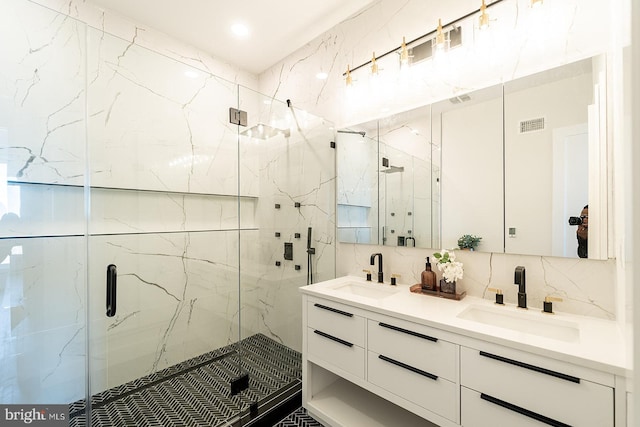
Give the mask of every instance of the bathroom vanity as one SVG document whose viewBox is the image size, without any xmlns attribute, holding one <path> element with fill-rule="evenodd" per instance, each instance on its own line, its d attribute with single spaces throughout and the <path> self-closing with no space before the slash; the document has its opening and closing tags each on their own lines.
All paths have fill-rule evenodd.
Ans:
<svg viewBox="0 0 640 427">
<path fill-rule="evenodd" d="M 412 293 L 407 285 L 394 286 L 367 281 L 363 278 L 348 276 L 300 288 L 303 296 L 303 405 L 313 417 L 328 426 L 447 426 L 486 427 L 499 425 L 520 426 L 570 426 L 619 427 L 626 425 L 626 365 L 623 339 L 615 322 L 561 313 L 551 314 L 542 313 L 540 308 L 518 309 L 512 301 L 501 307 L 487 300 L 471 297 L 456 301 Z"/>
</svg>

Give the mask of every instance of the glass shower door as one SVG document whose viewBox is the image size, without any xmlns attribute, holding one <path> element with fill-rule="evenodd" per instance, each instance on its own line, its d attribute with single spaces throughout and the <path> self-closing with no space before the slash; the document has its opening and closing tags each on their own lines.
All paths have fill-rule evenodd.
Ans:
<svg viewBox="0 0 640 427">
<path fill-rule="evenodd" d="M 294 402 L 300 389 L 302 336 L 302 311 L 299 287 L 335 277 L 335 164 L 334 131 L 331 123 L 294 107 L 293 103 L 280 101 L 240 86 L 240 109 L 247 112 L 247 124 L 240 129 L 240 299 L 240 347 L 242 367 L 249 376 L 249 386 L 244 399 L 249 403 L 255 403 L 253 417 L 260 416 L 282 402 Z"/>
<path fill-rule="evenodd" d="M 67 425 L 70 403 L 84 399 L 87 379 L 86 350 L 86 232 L 84 191 L 85 169 L 85 68 L 85 25 L 27 1 L 0 1 L 0 104 L 0 422 L 20 419 L 19 411 L 32 413 L 36 420 L 59 420 L 61 425 Z"/>
<path fill-rule="evenodd" d="M 237 107 L 237 86 L 194 68 L 91 28 L 88 36 L 89 154 L 91 213 L 89 227 L 91 318 L 91 384 L 93 425 L 222 425 L 239 414 L 239 403 L 230 396 L 230 383 L 235 374 L 228 366 L 236 363 L 233 357 L 238 336 L 238 269 L 237 126 L 229 123 L 229 106 Z"/>
</svg>

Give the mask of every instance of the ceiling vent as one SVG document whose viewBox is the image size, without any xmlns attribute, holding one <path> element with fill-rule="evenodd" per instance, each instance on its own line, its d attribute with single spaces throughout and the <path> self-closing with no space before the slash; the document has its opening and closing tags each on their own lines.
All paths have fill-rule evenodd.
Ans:
<svg viewBox="0 0 640 427">
<path fill-rule="evenodd" d="M 544 130 L 545 126 L 545 121 L 544 117 L 540 117 L 542 118 L 538 118 L 520 121 L 519 126 L 519 133 L 522 134 L 532 132 L 540 131 Z"/>
</svg>

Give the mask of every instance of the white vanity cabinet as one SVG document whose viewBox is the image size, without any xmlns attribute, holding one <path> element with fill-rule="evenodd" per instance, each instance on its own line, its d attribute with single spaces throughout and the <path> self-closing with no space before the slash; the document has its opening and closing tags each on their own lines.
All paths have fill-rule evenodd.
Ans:
<svg viewBox="0 0 640 427">
<path fill-rule="evenodd" d="M 387 316 L 371 316 L 376 319 L 368 319 L 367 332 L 368 342 L 367 346 L 368 354 L 367 379 L 370 383 L 374 384 L 424 408 L 457 423 L 459 419 L 458 370 L 458 345 L 442 340 L 438 330 Z"/>
<path fill-rule="evenodd" d="M 496 346 L 487 346 L 483 349 L 461 347 L 460 354 L 462 424 L 466 427 L 493 427 L 499 419 L 499 424 L 519 427 L 549 425 L 558 426 L 614 427 L 614 376 L 520 351 Z"/>
<path fill-rule="evenodd" d="M 619 354 L 614 329 L 610 324 L 586 323 L 577 342 L 536 338 L 532 334 L 503 332 L 504 328 L 474 326 L 459 319 L 461 314 L 470 304 L 483 305 L 484 301 L 467 297 L 469 302 L 440 301 L 436 298 L 412 295 L 407 289 L 382 299 L 351 297 L 331 291 L 343 285 L 339 278 L 325 286 L 318 284 L 303 288 L 303 406 L 325 426 L 366 427 L 372 426 L 511 427 L 571 426 L 576 427 L 622 427 L 627 425 L 625 369 L 621 364 L 607 364 L 590 358 Z M 576 356 L 576 345 L 587 346 L 584 353 Z M 589 322 L 582 319 L 570 318 L 578 322 Z M 342 279 L 352 284 L 356 279 Z"/>
<path fill-rule="evenodd" d="M 365 319 L 361 316 L 356 315 L 352 307 L 330 301 L 314 301 L 307 302 L 307 350 L 312 359 L 322 361 L 333 367 L 335 370 L 344 372 L 364 379 L 365 355 L 364 347 L 365 337 Z"/>
</svg>

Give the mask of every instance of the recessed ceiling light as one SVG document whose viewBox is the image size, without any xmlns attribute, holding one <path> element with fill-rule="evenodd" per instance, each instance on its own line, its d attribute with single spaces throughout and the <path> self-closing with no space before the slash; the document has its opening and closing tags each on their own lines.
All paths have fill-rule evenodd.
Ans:
<svg viewBox="0 0 640 427">
<path fill-rule="evenodd" d="M 235 35 L 239 38 L 247 38 L 249 35 L 249 29 L 245 24 L 241 23 L 236 23 L 232 25 L 231 29 L 234 35 Z"/>
<path fill-rule="evenodd" d="M 325 72 L 321 72 L 323 71 L 316 73 L 316 78 L 320 80 L 326 80 L 328 78 L 328 74 Z"/>
</svg>

